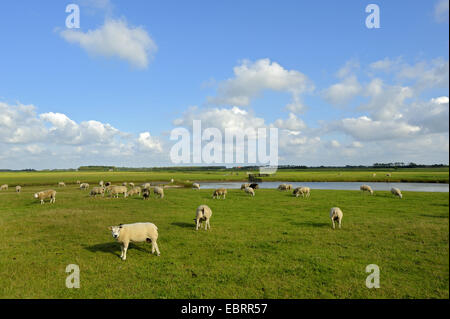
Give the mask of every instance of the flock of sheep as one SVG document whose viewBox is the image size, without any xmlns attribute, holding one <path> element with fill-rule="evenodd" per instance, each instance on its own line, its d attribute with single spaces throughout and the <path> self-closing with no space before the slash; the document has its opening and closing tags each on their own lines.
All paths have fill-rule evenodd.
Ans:
<svg viewBox="0 0 450 319">
<path fill-rule="evenodd" d="M 146 241 L 152 243 L 152 253 L 160 254 L 157 243 L 158 233 L 158 227 L 152 223 L 147 222 L 145 223 L 124 224 L 109 227 L 113 237 L 121 244 L 121 256 L 122 260 L 126 260 L 126 253 L 130 242 L 142 242 Z M 135 195 L 142 196 L 144 200 L 150 197 L 151 183 L 146 183 L 136 187 L 134 183 L 128 183 L 124 182 L 121 186 L 113 185 L 109 182 L 100 181 L 98 186 L 92 188 L 90 192 L 90 196 L 104 195 L 109 193 L 111 197 L 117 198 L 122 194 L 124 198 Z M 212 215 L 212 211 L 210 207 L 206 205 L 201 205 L 196 209 L 195 230 L 201 229 L 201 224 L 204 223 L 204 230 L 210 229 L 210 220 Z M 309 187 L 298 187 L 294 189 L 291 184 L 280 184 L 277 189 L 281 191 L 293 190 L 294 197 L 309 197 L 311 191 Z M 49 189 L 35 193 L 34 198 L 39 200 L 42 205 L 47 198 L 51 204 L 56 202 L 56 190 Z M 343 213 L 339 207 L 332 207 L 329 214 L 332 224 L 334 230 L 336 221 L 341 229 Z M 251 196 L 255 196 L 255 190 L 259 188 L 258 184 L 254 183 L 243 183 L 240 189 Z M 226 198 L 227 190 L 224 188 L 218 188 L 213 191 L 212 199 Z M 156 185 L 153 189 L 154 194 L 164 199 L 164 188 Z M 367 192 L 373 195 L 375 191 L 368 185 L 361 185 L 360 189 L 363 193 Z M 400 189 L 393 187 L 390 192 L 395 196 L 402 198 L 402 194 Z M 88 190 L 90 186 L 88 183 L 82 183 L 77 180 L 80 190 Z M 4 190 L 8 190 L 8 184 L 0 185 L 0 191 Z M 197 182 L 192 184 L 193 189 L 200 189 L 200 185 Z M 63 182 L 59 182 L 57 187 L 64 187 L 67 185 Z M 16 192 L 20 193 L 22 188 L 19 184 L 16 188 Z M 128 190 L 127 185 L 132 188 Z"/>
</svg>

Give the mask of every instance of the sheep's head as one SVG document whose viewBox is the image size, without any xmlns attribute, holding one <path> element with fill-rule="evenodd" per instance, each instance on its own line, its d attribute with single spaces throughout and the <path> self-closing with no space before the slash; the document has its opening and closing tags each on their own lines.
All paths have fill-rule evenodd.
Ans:
<svg viewBox="0 0 450 319">
<path fill-rule="evenodd" d="M 34 195 L 34 199 L 35 197 L 37 199 L 38 197 L 38 193 L 35 193 Z"/>
<path fill-rule="evenodd" d="M 111 226 L 110 225 L 109 230 L 111 230 L 111 231 L 113 238 L 117 239 L 120 235 L 120 231 L 122 228 L 121 224 L 120 226 Z"/>
</svg>

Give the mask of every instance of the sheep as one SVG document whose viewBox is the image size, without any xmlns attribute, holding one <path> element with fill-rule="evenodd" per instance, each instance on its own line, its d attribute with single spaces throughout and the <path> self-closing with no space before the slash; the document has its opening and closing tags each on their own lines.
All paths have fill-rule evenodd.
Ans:
<svg viewBox="0 0 450 319">
<path fill-rule="evenodd" d="M 197 183 L 193 183 L 192 185 L 193 189 L 200 189 L 200 185 Z"/>
<path fill-rule="evenodd" d="M 105 188 L 103 187 L 94 187 L 90 192 L 90 196 L 92 196 L 96 197 L 96 195 L 100 195 L 104 196 L 105 190 Z"/>
<path fill-rule="evenodd" d="M 50 203 L 55 203 L 56 199 L 56 191 L 51 189 L 49 190 L 42 191 L 34 194 L 34 198 L 39 199 L 41 204 L 44 204 L 44 200 L 46 199 L 50 199 Z"/>
<path fill-rule="evenodd" d="M 253 183 L 249 185 L 249 187 L 255 189 L 259 189 L 259 185 L 257 183 Z"/>
<path fill-rule="evenodd" d="M 210 228 L 210 219 L 212 215 L 212 210 L 206 205 L 201 205 L 197 208 L 196 213 L 196 218 L 194 219 L 196 223 L 196 230 L 198 230 L 201 225 L 202 222 L 205 221 L 205 230 L 207 230 L 209 226 L 209 230 Z"/>
<path fill-rule="evenodd" d="M 99 183 L 100 188 L 101 187 L 102 187 L 106 186 L 104 185 L 104 181 L 102 179 Z"/>
<path fill-rule="evenodd" d="M 376 177 L 376 173 L 374 173 L 373 172 L 372 177 Z"/>
<path fill-rule="evenodd" d="M 220 196 L 223 196 L 223 200 L 224 199 L 226 198 L 227 190 L 223 188 L 218 188 L 220 189 L 216 189 L 213 193 L 213 197 L 212 195 L 213 200 L 215 198 L 220 198 Z"/>
<path fill-rule="evenodd" d="M 373 195 L 373 191 L 371 187 L 368 185 L 362 185 L 361 184 L 360 189 L 363 193 L 366 191 L 370 193 L 372 195 Z"/>
<path fill-rule="evenodd" d="M 338 225 L 340 229 L 341 227 L 342 220 L 343 216 L 343 213 L 341 209 L 337 207 L 333 207 L 330 211 L 330 216 L 332 223 L 332 228 L 335 229 L 335 221 L 338 221 Z"/>
<path fill-rule="evenodd" d="M 132 196 L 133 195 L 138 194 L 139 197 L 141 194 L 141 188 L 139 187 L 135 187 L 133 188 L 129 191 L 128 192 L 128 196 Z"/>
<path fill-rule="evenodd" d="M 174 179 L 173 178 L 169 181 L 172 183 L 174 183 Z"/>
<path fill-rule="evenodd" d="M 122 185 L 123 186 L 127 186 L 127 182 L 123 182 Z"/>
<path fill-rule="evenodd" d="M 245 187 L 245 192 L 251 195 L 251 196 L 255 196 L 255 193 L 253 188 L 249 187 L 247 187 L 246 189 Z"/>
<path fill-rule="evenodd" d="M 76 184 L 80 185 L 78 184 L 81 184 L 81 182 L 82 181 L 78 180 L 77 179 Z"/>
<path fill-rule="evenodd" d="M 164 198 L 164 192 L 163 188 L 156 186 L 154 189 L 154 193 L 155 195 L 159 195 L 159 196 L 161 199 Z"/>
<path fill-rule="evenodd" d="M 398 188 L 393 187 L 392 189 L 391 187 L 391 192 L 394 196 L 398 196 L 401 200 L 402 198 L 402 194 L 400 189 Z"/>
<path fill-rule="evenodd" d="M 129 186 L 133 188 L 135 187 L 135 184 L 132 182 L 131 183 L 130 181 Z"/>
<path fill-rule="evenodd" d="M 297 197 L 299 197 L 301 194 L 303 198 L 305 197 L 309 197 L 310 195 L 310 188 L 308 187 L 296 187 L 298 188 L 294 189 L 293 194 L 294 195 Z"/>
<path fill-rule="evenodd" d="M 142 193 L 143 197 L 144 200 L 148 199 L 150 197 L 150 193 L 149 189 L 144 189 Z"/>
<path fill-rule="evenodd" d="M 387 177 L 391 177 L 392 176 L 391 173 L 387 173 L 386 176 Z"/>
<path fill-rule="evenodd" d="M 288 184 L 286 185 L 287 189 L 288 190 L 292 190 L 293 188 L 292 184 Z"/>
<path fill-rule="evenodd" d="M 141 185 L 143 189 L 150 189 L 151 185 L 150 183 L 145 183 Z"/>
<path fill-rule="evenodd" d="M 285 184 L 281 184 L 278 186 L 278 190 L 283 191 L 288 189 L 287 186 L 289 185 Z"/>
<path fill-rule="evenodd" d="M 246 190 L 244 189 L 250 186 L 250 183 L 245 183 L 243 184 L 242 184 L 240 189 L 242 190 Z"/>
<path fill-rule="evenodd" d="M 20 193 L 22 188 L 21 186 L 17 185 L 16 188 L 15 187 L 17 193 Z"/>
<path fill-rule="evenodd" d="M 117 240 L 121 245 L 121 254 L 120 258 L 123 260 L 126 260 L 126 255 L 128 247 L 130 242 L 151 242 L 152 246 L 152 255 L 156 250 L 157 256 L 160 256 L 160 252 L 157 243 L 158 234 L 158 230 L 157 226 L 152 223 L 148 222 L 143 223 L 121 224 L 118 226 L 111 226 L 108 228 L 112 233 L 113 238 Z"/>
<path fill-rule="evenodd" d="M 107 187 L 112 185 L 111 182 L 108 182 L 104 183 L 104 186 Z"/>
<path fill-rule="evenodd" d="M 8 190 L 8 185 L 6 184 L 4 184 L 0 186 L 0 190 Z"/>
<path fill-rule="evenodd" d="M 127 195 L 127 188 L 124 186 L 111 186 L 109 190 L 110 196 L 114 197 L 119 198 L 119 194 L 123 194 L 126 199 Z"/>
<path fill-rule="evenodd" d="M 63 182 L 59 182 L 58 185 L 58 187 L 64 187 L 67 185 Z"/>
<path fill-rule="evenodd" d="M 80 185 L 80 190 L 87 190 L 89 188 L 89 184 L 87 183 L 83 183 L 81 184 Z"/>
</svg>

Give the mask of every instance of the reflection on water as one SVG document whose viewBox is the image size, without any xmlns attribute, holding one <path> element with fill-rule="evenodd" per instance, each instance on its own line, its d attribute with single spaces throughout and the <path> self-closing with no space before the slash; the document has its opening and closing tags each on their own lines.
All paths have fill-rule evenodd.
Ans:
<svg viewBox="0 0 450 319">
<path fill-rule="evenodd" d="M 260 188 L 267 189 L 274 189 L 278 187 L 278 185 L 283 183 L 288 184 L 292 184 L 294 188 L 301 186 L 306 186 L 312 189 L 339 190 L 359 190 L 359 187 L 363 184 L 370 185 L 374 191 L 388 191 L 393 187 L 397 187 L 404 191 L 433 192 L 449 192 L 449 184 L 425 183 L 397 183 L 375 182 L 370 183 L 368 182 L 262 182 L 258 183 Z M 232 189 L 240 189 L 242 182 L 201 182 L 201 187 L 205 189 L 213 189 L 221 187 Z"/>
</svg>

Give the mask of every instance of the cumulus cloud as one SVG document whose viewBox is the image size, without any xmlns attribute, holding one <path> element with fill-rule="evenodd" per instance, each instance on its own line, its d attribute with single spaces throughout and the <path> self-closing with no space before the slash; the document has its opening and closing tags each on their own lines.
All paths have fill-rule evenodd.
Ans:
<svg viewBox="0 0 450 319">
<path fill-rule="evenodd" d="M 209 97 L 208 101 L 213 104 L 221 105 L 244 106 L 250 105 L 251 100 L 261 95 L 263 91 L 269 90 L 288 93 L 292 96 L 292 100 L 288 107 L 291 112 L 300 112 L 304 110 L 304 106 L 301 101 L 301 94 L 313 90 L 313 86 L 309 79 L 301 72 L 294 70 L 288 70 L 284 68 L 279 64 L 268 59 L 261 59 L 254 62 L 246 60 L 239 66 L 234 67 L 234 77 L 219 83 L 216 96 Z"/>
<path fill-rule="evenodd" d="M 160 141 L 151 136 L 152 135 L 148 132 L 144 132 L 139 134 L 138 142 L 141 148 L 145 150 L 149 150 L 153 151 L 162 152 L 162 147 Z"/>
<path fill-rule="evenodd" d="M 448 22 L 449 12 L 449 0 L 440 0 L 435 4 L 434 11 L 434 15 L 437 22 Z"/>
<path fill-rule="evenodd" d="M 84 32 L 74 29 L 65 29 L 59 33 L 67 42 L 77 44 L 90 54 L 108 57 L 117 57 L 125 60 L 135 67 L 143 69 L 147 67 L 150 61 L 157 50 L 157 45 L 144 28 L 140 27 L 130 27 L 125 20 L 121 20 L 107 19 L 104 24 L 100 28 Z"/>
<path fill-rule="evenodd" d="M 348 102 L 362 91 L 362 87 L 355 76 L 353 75 L 346 78 L 341 82 L 334 84 L 324 91 L 324 96 L 327 101 L 333 104 L 339 105 L 340 104 L 344 104 Z"/>
</svg>

